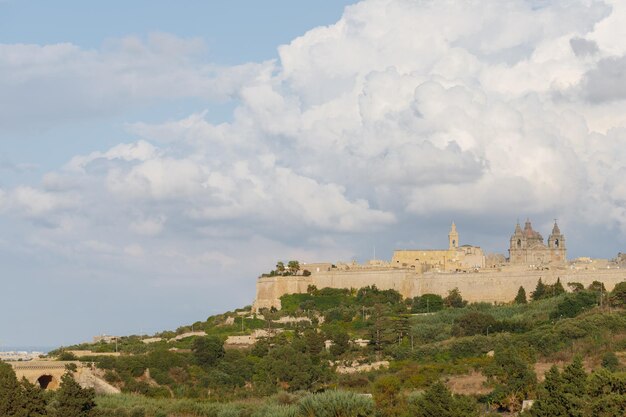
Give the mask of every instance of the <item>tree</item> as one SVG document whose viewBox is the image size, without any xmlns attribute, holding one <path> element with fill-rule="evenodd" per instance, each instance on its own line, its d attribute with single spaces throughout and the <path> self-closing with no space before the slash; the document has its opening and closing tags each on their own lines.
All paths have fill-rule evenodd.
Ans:
<svg viewBox="0 0 626 417">
<path fill-rule="evenodd" d="M 545 381 L 537 399 L 531 410 L 532 415 L 538 417 L 570 417 L 580 416 L 582 410 L 578 410 L 577 414 L 570 414 L 571 408 L 569 401 L 565 394 L 563 379 L 556 365 L 553 365 L 545 375 Z"/>
<path fill-rule="evenodd" d="M 458 308 L 462 308 L 467 305 L 467 301 L 463 300 L 463 299 L 458 288 L 454 288 L 448 292 L 448 296 L 444 299 L 444 303 L 447 307 Z"/>
<path fill-rule="evenodd" d="M 588 290 L 596 292 L 605 293 L 606 293 L 606 289 L 603 283 L 599 281 L 595 280 L 588 286 Z"/>
<path fill-rule="evenodd" d="M 609 351 L 604 354 L 602 358 L 602 367 L 609 370 L 609 371 L 614 372 L 619 368 L 620 364 L 618 357 L 616 356 L 614 352 Z"/>
<path fill-rule="evenodd" d="M 215 336 L 208 336 L 204 337 L 199 337 L 194 340 L 192 344 L 192 350 L 194 358 L 197 364 L 205 368 L 212 366 L 220 359 L 224 356 L 224 349 L 222 340 Z"/>
<path fill-rule="evenodd" d="M 18 413 L 22 405 L 23 401 L 22 393 L 14 371 L 11 366 L 1 361 L 0 362 L 0 416 L 7 417 L 19 416 Z"/>
<path fill-rule="evenodd" d="M 336 357 L 341 355 L 347 351 L 349 347 L 349 343 L 350 339 L 349 335 L 344 331 L 335 331 L 331 336 L 332 345 L 330 346 L 329 350 L 332 355 Z"/>
<path fill-rule="evenodd" d="M 560 281 L 560 277 L 558 277 L 556 283 L 550 286 L 550 296 L 554 297 L 564 293 L 565 291 L 564 287 Z"/>
<path fill-rule="evenodd" d="M 492 328 L 496 325 L 496 321 L 494 317 L 487 313 L 476 311 L 471 311 L 455 319 L 452 331 L 453 336 L 470 336 L 478 334 L 486 334 L 490 328 Z"/>
<path fill-rule="evenodd" d="M 47 415 L 46 404 L 46 400 L 43 394 L 43 390 L 39 387 L 31 383 L 24 378 L 21 381 L 23 396 L 25 400 L 22 405 L 21 410 L 21 416 L 26 417 L 44 417 Z"/>
<path fill-rule="evenodd" d="M 294 260 L 290 261 L 289 260 L 287 267 L 289 271 L 292 275 L 296 275 L 297 273 L 300 269 L 300 265 L 298 261 Z"/>
<path fill-rule="evenodd" d="M 579 292 L 584 290 L 584 285 L 578 282 L 568 282 L 567 285 L 571 290 L 573 293 Z"/>
<path fill-rule="evenodd" d="M 283 262 L 282 261 L 278 261 L 276 265 L 276 273 L 282 275 L 285 271 L 285 266 Z"/>
<path fill-rule="evenodd" d="M 415 398 L 415 400 L 410 402 L 408 409 L 411 416 L 420 417 L 476 417 L 480 415 L 476 402 L 469 397 L 461 396 L 453 396 L 447 387 L 442 382 L 438 381 L 429 386 L 423 395 Z"/>
<path fill-rule="evenodd" d="M 405 405 L 400 394 L 401 386 L 400 380 L 395 375 L 386 375 L 378 378 L 374 383 L 373 392 L 373 396 L 376 406 L 379 415 L 392 417 L 393 416 L 401 416 L 405 408 Z"/>
<path fill-rule="evenodd" d="M 490 395 L 492 401 L 511 411 L 515 411 L 519 410 L 522 400 L 526 398 L 535 390 L 537 381 L 535 373 L 530 365 L 530 360 L 525 357 L 525 352 L 516 350 L 512 348 L 506 348 L 504 349 L 496 349 L 493 361 L 484 371 L 490 382 L 495 385 L 494 390 Z"/>
<path fill-rule="evenodd" d="M 546 296 L 547 289 L 545 284 L 543 283 L 541 278 L 538 279 L 537 285 L 535 289 L 536 290 L 531 293 L 531 298 L 534 302 L 535 301 L 545 298 Z"/>
<path fill-rule="evenodd" d="M 582 398 L 586 393 L 587 375 L 584 369 L 582 359 L 580 356 L 576 355 L 572 363 L 566 366 L 562 374 L 564 385 L 564 389 L 565 393 L 577 398 Z"/>
<path fill-rule="evenodd" d="M 96 407 L 95 398 L 95 392 L 92 388 L 87 389 L 83 389 L 75 380 L 71 372 L 67 371 L 61 378 L 60 386 L 56 396 L 57 402 L 55 417 L 86 417 L 93 416 Z"/>
<path fill-rule="evenodd" d="M 443 299 L 441 296 L 434 294 L 424 294 L 424 295 L 412 298 L 411 313 L 427 313 L 434 312 L 442 310 L 444 306 Z"/>
<path fill-rule="evenodd" d="M 626 281 L 617 284 L 613 289 L 610 295 L 610 302 L 611 306 L 616 307 L 626 307 Z"/>
<path fill-rule="evenodd" d="M 517 294 L 514 300 L 514 303 L 517 304 L 527 304 L 527 301 L 526 292 L 523 286 L 520 286 Z"/>
</svg>

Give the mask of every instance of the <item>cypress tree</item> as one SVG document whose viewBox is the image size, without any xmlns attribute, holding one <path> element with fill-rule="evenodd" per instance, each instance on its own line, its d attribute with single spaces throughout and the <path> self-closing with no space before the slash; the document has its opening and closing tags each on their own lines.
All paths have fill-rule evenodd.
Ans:
<svg viewBox="0 0 626 417">
<path fill-rule="evenodd" d="M 552 285 L 552 296 L 557 296 L 564 293 L 566 291 L 565 290 L 561 282 L 560 281 L 560 277 L 558 277 L 556 283 Z"/>
<path fill-rule="evenodd" d="M 525 290 L 523 286 L 520 286 L 517 294 L 514 300 L 515 303 L 518 304 L 527 304 L 527 299 Z"/>
<path fill-rule="evenodd" d="M 535 301 L 545 298 L 546 294 L 546 285 L 543 283 L 541 278 L 539 278 L 535 291 L 531 293 L 531 298 L 534 302 Z"/>
</svg>

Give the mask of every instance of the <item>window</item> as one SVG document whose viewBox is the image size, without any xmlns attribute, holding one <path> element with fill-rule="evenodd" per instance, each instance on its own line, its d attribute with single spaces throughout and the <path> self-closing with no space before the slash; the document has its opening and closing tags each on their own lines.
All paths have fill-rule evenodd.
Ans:
<svg viewBox="0 0 626 417">
<path fill-rule="evenodd" d="M 521 239 L 518 239 L 517 242 L 517 247 L 520 248 L 521 248 L 522 242 L 521 244 Z"/>
</svg>

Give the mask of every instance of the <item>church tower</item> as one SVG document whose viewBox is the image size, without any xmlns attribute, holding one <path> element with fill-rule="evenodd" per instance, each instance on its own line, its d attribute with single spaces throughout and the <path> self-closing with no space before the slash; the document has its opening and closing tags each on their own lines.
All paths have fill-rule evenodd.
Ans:
<svg viewBox="0 0 626 417">
<path fill-rule="evenodd" d="M 453 222 L 448 236 L 449 238 L 449 250 L 454 250 L 458 249 L 459 245 L 459 237 L 458 232 L 457 232 L 455 223 Z"/>
<path fill-rule="evenodd" d="M 566 250 L 565 239 L 559 228 L 556 219 L 551 233 L 548 239 L 548 248 L 550 252 L 550 261 L 554 263 L 562 263 L 567 260 L 566 255 Z"/>
</svg>

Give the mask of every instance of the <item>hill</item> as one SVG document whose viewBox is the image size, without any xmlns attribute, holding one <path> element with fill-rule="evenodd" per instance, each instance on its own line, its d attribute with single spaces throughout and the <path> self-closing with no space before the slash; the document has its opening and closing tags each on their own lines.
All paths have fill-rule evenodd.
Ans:
<svg viewBox="0 0 626 417">
<path fill-rule="evenodd" d="M 247 416 L 301 415 L 304 405 L 337 400 L 333 394 L 365 413 L 344 415 L 419 415 L 428 405 L 427 396 L 435 396 L 450 409 L 439 415 L 481 415 L 519 411 L 524 399 L 540 400 L 533 409 L 540 410 L 552 401 L 550 384 L 559 386 L 564 396 L 569 388 L 566 375 L 574 371 L 584 374 L 581 415 L 623 415 L 610 413 L 626 408 L 626 378 L 623 361 L 626 350 L 626 283 L 620 284 L 608 295 L 599 281 L 586 288 L 572 283 L 566 293 L 561 284 L 545 285 L 539 282 L 528 301 L 524 290 L 509 304 L 466 303 L 456 289 L 444 298 L 430 294 L 405 300 L 395 291 L 367 287 L 356 290 L 310 288 L 308 294 L 288 294 L 281 297 L 282 311 L 265 310 L 254 316 L 247 307 L 149 337 L 131 336 L 119 338 L 117 346 L 120 356 L 81 356 L 80 360 L 94 362 L 108 382 L 122 389 L 122 396 L 98 398 L 100 412 L 111 416 L 134 415 Z M 75 357 L 70 351 L 112 352 L 116 344 L 103 343 L 70 346 L 51 353 L 66 360 Z"/>
</svg>

